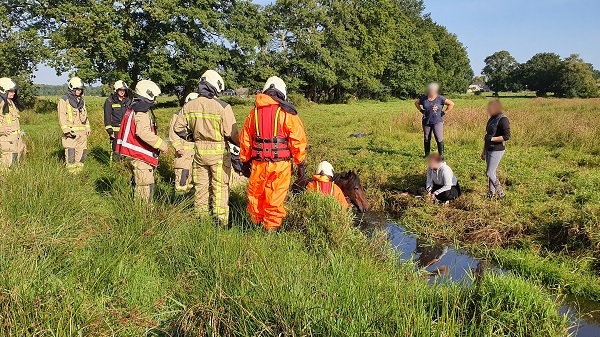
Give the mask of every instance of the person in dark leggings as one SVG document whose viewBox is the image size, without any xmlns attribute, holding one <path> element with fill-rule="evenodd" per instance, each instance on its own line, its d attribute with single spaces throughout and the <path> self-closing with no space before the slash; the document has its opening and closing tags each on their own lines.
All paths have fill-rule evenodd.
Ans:
<svg viewBox="0 0 600 337">
<path fill-rule="evenodd" d="M 423 114 L 422 122 L 424 134 L 424 146 L 425 158 L 431 153 L 431 136 L 434 135 L 436 140 L 439 154 L 443 156 L 444 152 L 443 125 L 443 118 L 445 115 L 453 110 L 455 104 L 451 100 L 447 99 L 443 96 L 439 95 L 439 85 L 436 83 L 432 83 L 428 85 L 427 95 L 423 96 L 418 100 L 415 103 L 416 108 Z M 444 106 L 447 106 L 446 111 L 443 111 Z"/>
<path fill-rule="evenodd" d="M 429 194 L 429 198 L 434 201 L 445 203 L 458 198 L 462 194 L 458 180 L 451 169 L 439 154 L 434 154 L 429 156 L 429 166 L 427 172 L 426 190 Z"/>
<path fill-rule="evenodd" d="M 493 100 L 488 105 L 487 111 L 490 116 L 486 128 L 486 135 L 484 139 L 484 148 L 481 155 L 481 159 L 486 161 L 487 166 L 486 170 L 486 174 L 488 178 L 489 188 L 489 192 L 488 197 L 493 199 L 496 195 L 499 199 L 505 197 L 505 193 L 500 181 L 497 176 L 497 169 L 501 160 L 505 153 L 506 143 L 511 137 L 510 122 L 508 118 L 503 113 L 503 108 L 500 100 Z"/>
</svg>

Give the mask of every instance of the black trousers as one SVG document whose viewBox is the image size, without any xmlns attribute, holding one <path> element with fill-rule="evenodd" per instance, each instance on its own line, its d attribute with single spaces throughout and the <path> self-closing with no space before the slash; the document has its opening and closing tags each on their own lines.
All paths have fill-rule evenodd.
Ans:
<svg viewBox="0 0 600 337">
<path fill-rule="evenodd" d="M 436 199 L 442 202 L 444 202 L 454 200 L 461 196 L 461 191 L 460 186 L 457 182 L 457 185 L 452 187 L 450 190 L 446 191 L 443 192 L 437 195 L 436 194 Z M 432 191 L 434 192 L 439 189 L 440 189 L 444 186 L 441 185 L 434 185 Z"/>
</svg>

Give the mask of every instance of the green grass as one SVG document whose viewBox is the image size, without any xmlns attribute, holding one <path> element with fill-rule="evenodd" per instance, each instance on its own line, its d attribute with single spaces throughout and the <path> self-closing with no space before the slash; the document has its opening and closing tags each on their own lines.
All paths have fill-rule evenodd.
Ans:
<svg viewBox="0 0 600 337">
<path fill-rule="evenodd" d="M 101 98 L 87 98 L 94 131 L 90 141 L 90 157 L 83 174 L 74 177 L 66 173 L 61 162 L 60 132 L 51 103 L 40 103 L 35 111 L 25 111 L 22 118 L 30 153 L 22 164 L 1 177 L 0 201 L 0 336 L 109 336 L 288 335 L 361 336 L 365 335 L 424 336 L 565 336 L 568 323 L 557 311 L 558 306 L 537 282 L 518 276 L 486 276 L 474 284 L 427 284 L 410 264 L 399 265 L 383 236 L 367 238 L 334 203 L 311 193 L 291 198 L 287 206 L 290 213 L 282 233 L 270 236 L 248 222 L 242 187 L 235 190 L 232 197 L 234 226 L 228 231 L 194 216 L 191 199 L 172 199 L 172 153 L 164 157 L 159 171 L 157 201 L 150 207 L 131 200 L 128 171 L 121 165 L 108 165 L 109 145 L 101 123 Z M 565 147 L 553 150 L 552 165 L 544 164 L 551 171 L 535 170 L 535 159 L 546 158 L 545 145 L 523 141 L 523 130 L 516 126 L 516 136 L 504 166 L 503 176 L 511 178 L 510 199 L 490 210 L 484 200 L 484 182 L 482 164 L 476 160 L 484 100 L 460 101 L 457 114 L 448 118 L 449 159 L 466 186 L 469 197 L 446 210 L 399 197 L 395 191 L 419 186 L 423 180 L 418 116 L 407 102 L 360 102 L 349 105 L 309 105 L 300 112 L 308 130 L 311 145 L 309 167 L 327 158 L 340 170 L 358 167 L 367 187 L 370 200 L 380 210 L 393 210 L 410 229 L 440 238 L 469 240 L 463 224 L 451 219 L 495 217 L 470 226 L 502 226 L 523 228 L 516 239 L 504 239 L 498 247 L 518 243 L 530 251 L 546 243 L 533 227 L 553 206 L 584 217 L 599 195 L 588 191 L 561 194 L 565 187 L 553 198 L 538 195 L 539 190 L 552 186 L 551 180 L 560 172 L 566 186 L 592 187 L 599 176 L 589 164 L 566 170 L 573 158 L 595 164 L 595 156 L 579 153 L 575 133 Z M 157 109 L 162 135 L 176 106 Z M 519 106 L 526 112 L 536 101 L 514 99 L 509 112 L 513 116 Z M 240 124 L 250 107 L 234 106 Z M 356 131 L 373 132 L 371 137 L 356 139 L 347 136 Z M 574 108 L 572 114 L 596 118 Z M 577 248 L 591 255 L 595 247 Z M 531 141 L 540 130 L 528 134 Z M 569 217 L 555 210 L 556 217 Z M 539 232 L 549 225 L 542 221 Z M 566 246 L 576 248 L 576 240 Z M 541 183 L 532 179 L 545 178 Z"/>
</svg>

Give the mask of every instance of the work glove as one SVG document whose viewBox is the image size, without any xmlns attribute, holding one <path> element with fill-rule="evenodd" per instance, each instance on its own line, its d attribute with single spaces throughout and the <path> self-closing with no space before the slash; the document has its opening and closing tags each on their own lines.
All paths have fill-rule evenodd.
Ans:
<svg viewBox="0 0 600 337">
<path fill-rule="evenodd" d="M 66 138 L 73 139 L 77 138 L 76 137 L 76 135 L 72 132 L 66 132 L 66 134 L 65 132 L 63 136 Z"/>
<path fill-rule="evenodd" d="M 303 163 L 298 164 L 296 177 L 297 175 L 297 180 L 302 180 L 305 176 L 306 170 L 306 166 L 305 162 L 301 162 Z"/>
<path fill-rule="evenodd" d="M 232 167 L 235 172 L 239 174 L 242 174 L 243 172 L 243 163 L 242 163 L 239 155 L 231 154 L 231 161 Z"/>
<path fill-rule="evenodd" d="M 241 173 L 244 177 L 249 178 L 250 178 L 251 174 L 251 168 L 252 170 L 251 162 L 245 162 L 247 163 L 242 163 L 242 171 Z"/>
<path fill-rule="evenodd" d="M 106 129 L 106 130 L 109 136 L 111 136 L 112 139 L 114 132 L 115 131 L 111 128 L 110 128 Z"/>
</svg>

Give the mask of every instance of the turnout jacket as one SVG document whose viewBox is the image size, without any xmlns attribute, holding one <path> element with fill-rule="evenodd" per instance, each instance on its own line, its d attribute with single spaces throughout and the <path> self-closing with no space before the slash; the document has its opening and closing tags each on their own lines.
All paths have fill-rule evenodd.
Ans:
<svg viewBox="0 0 600 337">
<path fill-rule="evenodd" d="M 191 133 L 191 139 L 195 143 L 198 155 L 223 155 L 229 153 L 227 142 L 229 141 L 237 145 L 238 143 L 238 129 L 235 117 L 232 109 L 230 105 L 216 98 L 209 98 L 202 96 L 185 104 L 180 112 L 172 123 L 173 127 L 171 128 L 174 134 L 181 135 Z M 184 149 L 184 142 L 178 142 L 175 138 L 173 146 L 177 151 Z"/>
<path fill-rule="evenodd" d="M 62 130 L 63 134 L 73 132 L 71 133 L 75 133 L 84 131 L 91 131 L 87 110 L 84 103 L 81 109 L 73 108 L 70 103 L 66 95 L 59 100 L 57 108 L 58 112 L 59 123 Z M 80 97 L 76 99 L 79 101 L 84 98 Z"/>
<path fill-rule="evenodd" d="M 104 124 L 107 131 L 109 135 L 114 132 L 118 132 L 123 118 L 127 110 L 131 104 L 131 100 L 127 97 L 124 97 L 121 101 L 117 94 L 113 92 L 106 100 L 104 106 Z"/>
<path fill-rule="evenodd" d="M 20 134 L 20 113 L 18 109 L 12 100 L 8 99 L 0 98 L 0 111 L 2 114 L 0 117 L 0 135 L 3 135 L 6 130 L 10 130 L 11 135 L 16 135 Z M 5 115 L 4 113 L 6 105 L 8 105 L 7 113 Z"/>
</svg>

